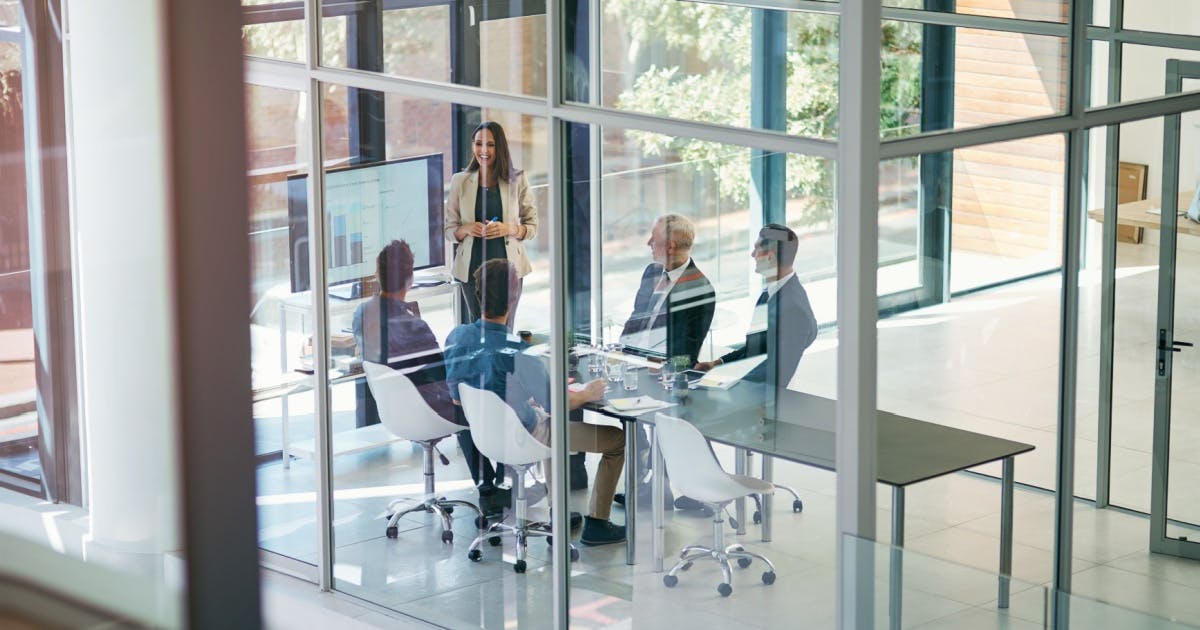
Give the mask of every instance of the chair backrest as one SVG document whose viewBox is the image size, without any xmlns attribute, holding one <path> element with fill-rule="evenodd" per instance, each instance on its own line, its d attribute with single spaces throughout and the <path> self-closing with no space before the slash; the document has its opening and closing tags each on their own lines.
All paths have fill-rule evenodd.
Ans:
<svg viewBox="0 0 1200 630">
<path fill-rule="evenodd" d="M 443 438 L 465 428 L 447 420 L 435 412 L 421 395 L 416 386 L 408 376 L 386 365 L 364 361 L 363 366 L 368 385 L 375 399 L 381 421 L 389 431 L 401 438 L 414 441 L 421 441 Z"/>
<path fill-rule="evenodd" d="M 722 468 L 702 434 L 696 427 L 687 421 L 660 413 L 655 415 L 655 433 L 659 448 L 662 452 L 670 479 L 678 494 L 694 497 L 702 497 L 708 494 L 708 489 L 722 482 L 727 482 L 729 476 Z"/>
<path fill-rule="evenodd" d="M 526 465 L 551 458 L 551 450 L 533 437 L 520 421 L 514 409 L 493 392 L 473 387 L 466 383 L 459 383 L 461 405 L 470 428 L 472 439 L 480 452 L 490 459 L 509 465 Z"/>
</svg>

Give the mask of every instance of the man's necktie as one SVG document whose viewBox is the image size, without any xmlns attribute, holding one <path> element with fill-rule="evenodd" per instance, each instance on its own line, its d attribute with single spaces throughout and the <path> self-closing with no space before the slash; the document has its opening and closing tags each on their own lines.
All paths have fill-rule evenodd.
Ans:
<svg viewBox="0 0 1200 630">
<path fill-rule="evenodd" d="M 759 306 L 763 305 L 767 303 L 769 298 L 769 293 L 765 288 L 760 294 L 754 306 Z"/>
</svg>

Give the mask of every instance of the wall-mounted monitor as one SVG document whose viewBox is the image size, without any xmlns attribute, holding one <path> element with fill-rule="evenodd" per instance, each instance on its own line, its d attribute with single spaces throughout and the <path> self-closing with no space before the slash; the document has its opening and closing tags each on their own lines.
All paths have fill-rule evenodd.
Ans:
<svg viewBox="0 0 1200 630">
<path fill-rule="evenodd" d="M 407 241 L 413 251 L 415 270 L 444 266 L 443 203 L 443 158 L 441 154 L 426 155 L 328 170 L 325 174 L 324 198 L 328 244 L 326 267 L 330 287 L 349 284 L 374 274 L 376 256 L 383 246 L 395 238 Z M 297 292 L 309 290 L 308 196 L 307 175 L 293 175 L 287 179 L 288 195 L 291 291 Z"/>
</svg>

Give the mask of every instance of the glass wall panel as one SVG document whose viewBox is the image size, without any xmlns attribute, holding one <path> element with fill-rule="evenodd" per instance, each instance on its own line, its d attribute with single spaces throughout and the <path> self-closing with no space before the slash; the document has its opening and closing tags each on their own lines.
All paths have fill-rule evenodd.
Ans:
<svg viewBox="0 0 1200 630">
<path fill-rule="evenodd" d="M 7 27 L 11 27 L 18 26 L 20 21 L 20 0 L 0 0 L 0 26 Z"/>
<path fill-rule="evenodd" d="M 1186 0 L 1124 0 L 1124 29 L 1188 35 L 1200 35 L 1200 7 Z"/>
<path fill-rule="evenodd" d="M 983 16 L 1054 22 L 1067 22 L 1069 15 L 1069 3 L 1065 0 L 952 0 L 948 2 L 944 0 L 883 0 L 883 6 L 938 11 L 944 11 Z"/>
<path fill-rule="evenodd" d="M 307 242 L 297 237 L 297 227 L 307 221 L 301 197 L 299 205 L 289 200 L 289 181 L 301 181 L 308 168 L 306 99 L 304 93 L 248 84 L 246 92 L 248 182 L 250 193 L 251 290 L 254 307 L 250 319 L 258 504 L 259 547 L 316 565 L 320 530 L 316 515 L 317 468 L 314 455 L 315 401 L 311 385 L 313 320 L 311 294 L 294 280 L 307 275 Z"/>
<path fill-rule="evenodd" d="M 1054 269 L 1061 265 L 1061 225 L 1065 160 L 1065 142 L 1062 136 L 1053 135 L 961 149 L 953 153 L 953 189 L 951 205 L 951 290 L 956 293 Z"/>
<path fill-rule="evenodd" d="M 1159 301 L 1160 231 L 1155 227 L 1161 215 L 1145 213 L 1161 207 L 1163 191 L 1163 117 L 1121 125 L 1118 182 L 1115 307 L 1113 326 L 1113 360 L 1111 418 L 1111 503 L 1148 513 L 1151 506 L 1151 471 L 1155 406 L 1156 352 Z M 1194 511 L 1196 500 L 1188 475 L 1194 475 L 1200 462 L 1196 454 L 1195 405 L 1189 384 L 1197 379 L 1196 353 L 1187 347 L 1173 357 L 1168 492 L 1168 517 L 1195 525 L 1200 519 Z M 1180 216 L 1176 246 L 1175 319 L 1175 340 L 1192 341 L 1197 336 L 1194 315 L 1198 299 L 1191 284 L 1185 280 L 1200 258 L 1194 222 Z M 1188 112 L 1181 115 L 1178 194 L 1180 211 L 1187 211 L 1200 172 L 1200 156 L 1188 149 L 1200 142 L 1200 113 Z M 1100 252 L 1100 204 L 1097 200 L 1092 211 L 1092 241 L 1088 248 Z M 1080 423 L 1080 431 L 1097 431 Z"/>
<path fill-rule="evenodd" d="M 930 274 L 941 273 L 937 268 L 939 261 L 928 255 L 923 248 L 926 238 L 933 237 L 931 222 L 940 210 L 928 194 L 922 194 L 920 182 L 920 158 L 910 157 L 886 161 L 880 164 L 879 231 L 879 250 L 878 295 L 883 296 L 922 287 Z M 827 236 L 832 239 L 832 225 Z"/>
<path fill-rule="evenodd" d="M 30 265 L 30 248 L 26 186 L 25 118 L 23 103 L 22 47 L 15 43 L 0 42 L 0 190 L 4 191 L 0 196 L 0 485 L 39 495 L 42 487 L 42 467 L 38 452 L 39 421 L 36 404 L 33 321 Z M 0 14 L 14 21 L 18 7 L 0 7 Z"/>
<path fill-rule="evenodd" d="M 546 210 L 547 129 L 544 120 L 489 109 L 473 113 L 500 126 L 474 135 L 474 128 L 457 130 L 470 140 L 471 153 L 454 153 L 455 105 L 360 90 L 357 102 L 377 102 L 385 115 L 368 127 L 341 122 L 348 91 L 338 88 L 327 93 L 325 141 L 332 149 L 324 175 L 324 230 L 328 258 L 322 266 L 330 286 L 331 402 L 334 573 L 336 589 L 437 624 L 468 627 L 537 627 L 548 622 L 552 582 L 544 526 L 530 525 L 524 549 L 501 526 L 522 519 L 548 524 L 545 471 L 538 466 L 550 453 L 521 426 L 531 411 L 516 360 L 530 345 L 548 340 L 550 304 L 546 238 L 538 229 Z M 476 238 L 476 225 L 494 238 Z M 346 159 L 340 159 L 338 146 L 350 147 Z M 475 158 L 483 166 L 463 171 Z M 485 536 L 479 527 L 498 527 Z"/>
<path fill-rule="evenodd" d="M 1016 458 L 1016 480 L 1053 489 L 1058 400 L 1060 277 L 1051 275 L 954 298 L 949 302 L 880 319 L 878 333 L 878 408 L 916 419 L 1034 445 L 1036 450 Z M 950 204 L 951 276 L 961 286 L 967 273 L 978 285 L 1021 277 L 1023 268 L 1040 271 L 1057 267 L 1061 241 L 1061 197 L 1063 137 L 1056 135 L 955 151 L 944 172 L 953 176 L 949 182 L 937 178 L 937 169 L 925 169 L 932 181 L 921 182 L 923 190 L 943 190 Z M 1030 165 L 1039 153 L 1057 155 Z M 922 155 L 921 161 L 945 159 L 945 155 Z M 999 465 L 981 467 L 990 474 L 999 474 Z M 1030 190 L 1038 180 L 1046 189 Z"/>
<path fill-rule="evenodd" d="M 339 0 L 323 0 L 321 65 L 382 72 L 404 77 L 456 83 L 521 95 L 544 96 L 546 89 L 546 20 L 544 3 L 470 2 L 409 2 L 393 0 L 374 0 L 347 5 Z"/>
<path fill-rule="evenodd" d="M 779 619 L 788 591 L 768 584 L 804 579 L 809 592 L 834 588 L 831 473 L 836 335 L 831 324 L 836 312 L 832 162 L 802 156 L 760 153 L 747 148 L 615 128 L 601 129 L 601 217 L 591 219 L 599 227 L 601 291 L 603 319 L 589 345 L 578 345 L 577 381 L 602 384 L 582 387 L 580 397 L 604 396 L 571 424 L 571 448 L 586 450 L 584 472 L 571 465 L 572 506 L 583 515 L 581 556 L 571 577 L 571 606 L 576 623 L 642 627 L 674 623 L 703 627 L 734 620 L 759 626 Z M 796 490 L 796 497 L 781 489 L 760 509 L 752 499 L 738 506 L 736 492 L 712 494 L 711 480 L 727 472 L 760 472 L 764 453 L 772 454 L 774 480 Z M 732 598 L 719 598 L 721 571 L 706 555 L 691 558 L 690 571 L 672 570 L 685 544 L 719 548 L 735 543 L 771 559 L 773 566 L 756 557 L 733 558 Z M 804 601 L 806 620 L 833 619 L 832 599 Z M 633 558 L 625 544 L 602 544 L 615 527 L 637 544 Z M 774 519 L 774 543 L 760 543 L 761 518 Z M 652 440 L 660 444 L 663 461 L 655 461 Z M 617 469 L 623 453 L 627 465 L 624 477 Z M 655 411 L 683 421 L 656 420 Z M 588 300 L 586 292 L 575 292 L 572 300 Z M 817 515 L 799 511 L 815 504 Z"/>
<path fill-rule="evenodd" d="M 766 11 L 735 6 L 682 2 L 660 6 L 624 0 L 605 1 L 601 48 L 601 105 L 618 109 L 735 126 L 786 130 L 790 134 L 821 138 L 836 138 L 838 16 L 803 12 Z M 921 29 L 917 25 L 884 21 L 882 124 L 884 136 L 908 135 L 919 128 Z M 756 85 L 785 83 L 785 90 L 768 90 L 768 96 L 754 97 Z M 769 52 L 778 38 L 784 39 L 778 49 L 788 51 L 782 56 Z"/>
<path fill-rule="evenodd" d="M 1166 65 L 1169 59 L 1176 59 L 1192 61 L 1200 60 L 1200 51 L 1133 45 L 1123 45 L 1123 52 L 1120 100 L 1121 102 L 1165 95 Z M 1200 86 L 1193 84 L 1184 84 L 1184 91 L 1196 91 Z"/>
<path fill-rule="evenodd" d="M 306 35 L 303 7 L 293 2 L 279 2 L 275 0 L 243 0 L 243 50 L 245 54 L 298 62 L 304 61 L 306 53 L 305 41 Z"/>
</svg>

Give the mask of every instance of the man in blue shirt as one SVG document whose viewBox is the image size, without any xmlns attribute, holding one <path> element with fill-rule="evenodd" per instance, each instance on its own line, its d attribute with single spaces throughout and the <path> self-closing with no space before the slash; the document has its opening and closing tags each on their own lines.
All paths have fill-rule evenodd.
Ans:
<svg viewBox="0 0 1200 630">
<path fill-rule="evenodd" d="M 529 346 L 508 332 L 507 317 L 512 305 L 509 297 L 516 295 L 517 277 L 511 262 L 498 259 L 486 262 L 476 273 L 476 284 L 482 317 L 474 322 L 456 327 L 446 339 L 447 384 L 453 397 L 458 404 L 458 384 L 464 382 L 478 388 L 491 391 L 511 405 L 526 428 L 539 438 L 539 416 L 548 405 L 548 374 L 540 363 L 525 363 L 523 370 L 517 370 L 518 356 L 527 361 L 530 357 L 520 353 Z M 609 522 L 612 499 L 624 464 L 624 433 L 622 429 L 579 422 L 572 425 L 568 438 L 569 450 L 603 453 L 581 539 L 581 543 L 593 545 L 625 541 L 625 528 Z M 601 378 L 569 393 L 569 408 L 574 409 L 604 397 L 605 385 Z M 521 382 L 524 374 L 530 382 Z"/>
</svg>

